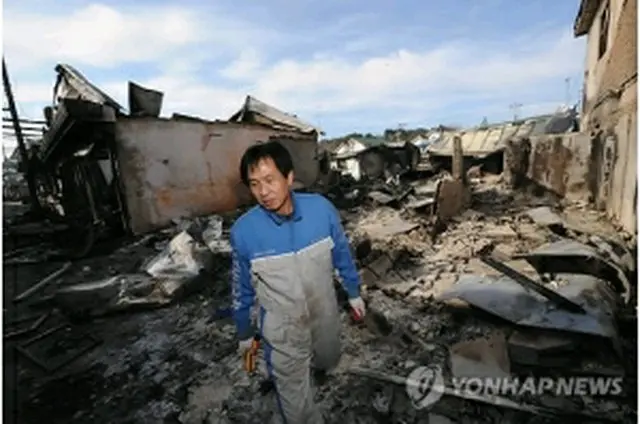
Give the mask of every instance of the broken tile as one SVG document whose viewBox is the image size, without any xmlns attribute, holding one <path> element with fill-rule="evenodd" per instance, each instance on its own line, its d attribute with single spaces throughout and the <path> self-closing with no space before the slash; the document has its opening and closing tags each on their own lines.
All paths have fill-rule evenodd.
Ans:
<svg viewBox="0 0 640 424">
<path fill-rule="evenodd" d="M 545 226 L 549 227 L 554 226 L 562 226 L 563 222 L 562 218 L 551 210 L 548 206 L 543 206 L 528 210 L 526 214 L 534 223 L 540 226 Z"/>
</svg>

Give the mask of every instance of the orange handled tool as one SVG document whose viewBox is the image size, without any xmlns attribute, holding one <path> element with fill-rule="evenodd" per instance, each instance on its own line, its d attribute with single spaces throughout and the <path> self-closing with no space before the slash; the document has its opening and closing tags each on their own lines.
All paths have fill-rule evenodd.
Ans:
<svg viewBox="0 0 640 424">
<path fill-rule="evenodd" d="M 248 373 L 253 373 L 256 369 L 256 360 L 258 352 L 260 345 L 260 335 L 255 335 L 252 342 L 251 347 L 244 352 L 243 357 L 245 371 Z"/>
</svg>

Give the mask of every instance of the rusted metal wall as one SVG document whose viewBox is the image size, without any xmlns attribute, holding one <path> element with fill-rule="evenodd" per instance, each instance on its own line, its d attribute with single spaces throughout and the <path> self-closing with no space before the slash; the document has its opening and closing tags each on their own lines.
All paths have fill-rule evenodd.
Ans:
<svg viewBox="0 0 640 424">
<path fill-rule="evenodd" d="M 533 181 L 561 196 L 576 200 L 586 200 L 590 199 L 589 175 L 591 171 L 591 144 L 589 136 L 583 133 L 572 133 L 560 135 L 547 135 L 530 138 L 531 148 L 529 163 L 528 177 Z"/>
<path fill-rule="evenodd" d="M 226 212 L 250 202 L 249 192 L 241 183 L 239 171 L 240 159 L 246 148 L 258 141 L 265 141 L 272 137 L 278 137 L 292 154 L 296 171 L 296 180 L 308 187 L 317 179 L 319 171 L 316 155 L 316 136 L 273 130 L 264 126 L 223 122 L 207 123 L 171 120 L 156 118 L 124 118 L 116 122 L 116 141 L 118 148 L 118 157 L 132 233 L 139 234 L 166 226 L 175 218 Z"/>
</svg>

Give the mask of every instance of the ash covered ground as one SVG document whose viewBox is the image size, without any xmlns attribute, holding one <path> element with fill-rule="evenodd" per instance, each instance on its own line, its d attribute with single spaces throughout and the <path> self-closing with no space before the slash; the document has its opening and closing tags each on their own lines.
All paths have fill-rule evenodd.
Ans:
<svg viewBox="0 0 640 424">
<path fill-rule="evenodd" d="M 562 216 L 566 225 L 565 236 L 584 243 L 594 234 L 618 240 L 621 245 L 632 246 L 635 241 L 625 238 L 598 213 L 584 205 L 508 190 L 497 176 L 472 179 L 472 200 L 469 208 L 443 226 L 436 225 L 431 217 L 406 208 L 359 204 L 341 210 L 347 232 L 353 241 L 367 240 L 366 252 L 358 258 L 370 311 L 385 322 L 375 327 L 353 324 L 343 312 L 343 356 L 339 367 L 318 387 L 317 397 L 328 423 L 458 423 L 565 422 L 579 415 L 579 422 L 636 421 L 636 375 L 635 284 L 630 302 L 616 310 L 621 356 L 610 352 L 589 336 L 572 334 L 571 343 L 599 347 L 563 354 L 570 364 L 559 361 L 552 369 L 558 374 L 573 372 L 579 368 L 593 374 L 624 373 L 624 395 L 609 397 L 578 396 L 562 397 L 548 395 L 511 397 L 514 406 L 497 405 L 495 400 L 472 401 L 446 395 L 430 408 L 415 409 L 403 386 L 350 372 L 357 368 L 377 371 L 387 375 L 406 376 L 419 365 L 438 365 L 451 374 L 451 349 L 474 352 L 480 361 L 515 374 L 517 357 L 491 358 L 492 354 L 480 355 L 481 345 L 489 340 L 507 340 L 521 327 L 465 304 L 439 300 L 463 274 L 490 275 L 496 272 L 477 258 L 478 251 L 489 245 L 509 256 L 528 252 L 559 237 L 557 229 L 542 225 L 526 216 L 528 210 L 547 206 Z M 24 336 L 5 339 L 5 419 L 8 423 L 267 423 L 274 412 L 271 394 L 259 394 L 259 378 L 246 376 L 236 349 L 233 324 L 219 313 L 229 306 L 228 260 L 218 256 L 201 289 L 163 307 L 130 310 L 112 315 L 70 314 L 49 298 L 56 290 L 113 276 L 133 273 L 160 251 L 179 230 L 172 229 L 139 239 L 108 242 L 90 257 L 72 262 L 71 267 L 37 295 L 40 300 L 15 304 L 10 299 L 62 265 L 63 261 L 37 261 L 26 263 L 5 258 L 5 337 L 9 322 L 28 315 L 49 314 L 38 329 Z M 69 341 L 31 349 L 32 354 L 47 359 L 55 349 L 72 350 L 92 337 L 98 344 L 52 372 L 15 350 L 30 338 L 64 323 Z M 43 240 L 5 237 L 5 252 L 30 244 L 34 246 L 23 255 L 35 257 L 51 248 Z M 527 276 L 534 272 L 519 260 L 510 265 Z M 17 214 L 18 205 L 5 205 L 5 220 Z M 473 341 L 476 347 L 462 346 Z"/>
</svg>

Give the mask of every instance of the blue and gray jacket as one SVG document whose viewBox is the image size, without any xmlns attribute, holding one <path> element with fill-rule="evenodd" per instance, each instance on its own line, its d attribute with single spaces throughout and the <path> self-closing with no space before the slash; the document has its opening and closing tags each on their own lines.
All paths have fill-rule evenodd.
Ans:
<svg viewBox="0 0 640 424">
<path fill-rule="evenodd" d="M 292 319 L 313 318 L 314 311 L 333 310 L 336 301 L 333 286 L 334 269 L 337 272 L 350 298 L 360 296 L 360 278 L 352 258 L 348 241 L 344 233 L 337 210 L 326 198 L 317 194 L 292 193 L 294 213 L 287 218 L 272 213 L 259 206 L 254 207 L 238 219 L 231 229 L 233 315 L 239 338 L 243 340 L 252 336 L 251 311 L 257 297 L 261 308 L 261 322 L 266 314 L 276 315 L 278 319 L 269 321 L 274 323 Z"/>
</svg>

